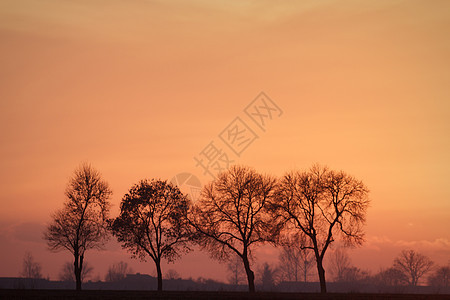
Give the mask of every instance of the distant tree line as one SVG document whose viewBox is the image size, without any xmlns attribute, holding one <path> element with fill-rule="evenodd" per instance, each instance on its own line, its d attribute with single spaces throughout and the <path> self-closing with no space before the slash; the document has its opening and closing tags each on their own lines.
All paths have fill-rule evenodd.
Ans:
<svg viewBox="0 0 450 300">
<path fill-rule="evenodd" d="M 438 266 L 433 263 L 430 258 L 421 253 L 414 250 L 402 250 L 394 259 L 391 266 L 374 273 L 359 268 L 353 264 L 348 253 L 342 248 L 337 248 L 332 251 L 327 264 L 327 269 L 331 276 L 333 282 L 348 286 L 376 286 L 380 292 L 391 290 L 396 287 L 415 287 L 420 284 L 438 288 L 446 288 L 450 287 L 450 263 L 446 266 Z M 261 264 L 258 271 L 259 285 L 266 291 L 276 290 L 279 283 L 285 282 L 296 283 L 313 281 L 313 276 L 317 276 L 313 269 L 314 257 L 309 255 L 309 251 L 305 249 L 294 248 L 291 246 L 283 246 L 280 250 L 277 264 L 273 265 L 266 263 Z M 228 269 L 230 274 L 235 274 L 233 270 Z M 235 281 L 229 281 L 232 285 Z M 296 242 L 291 245 L 297 245 Z M 239 283 L 243 283 L 242 279 Z"/>
<path fill-rule="evenodd" d="M 415 286 L 411 285 L 406 275 L 392 266 L 372 274 L 353 265 L 349 256 L 343 248 L 337 248 L 331 254 L 327 265 L 327 269 L 331 275 L 333 282 L 339 284 L 344 291 L 353 292 L 357 291 L 361 292 L 367 291 L 367 287 L 379 292 L 415 292 Z M 272 265 L 266 262 L 256 266 L 256 285 L 260 291 L 285 291 L 286 285 L 300 283 L 304 284 L 313 282 L 313 272 L 309 271 L 307 281 L 302 278 L 294 279 L 287 279 L 283 271 L 286 261 L 280 251 L 278 264 Z M 93 283 L 100 282 L 121 284 L 137 276 L 126 262 L 120 261 L 109 266 L 102 281 L 100 276 L 92 277 L 93 269 L 87 261 L 84 265 L 82 279 L 83 283 L 89 282 Z M 430 271 L 425 273 L 419 280 L 422 286 L 432 287 L 434 292 L 449 292 L 450 284 L 450 264 L 446 266 L 434 266 Z M 25 271 L 40 265 L 28 251 L 23 258 L 23 266 L 19 275 L 27 281 L 21 281 L 18 286 L 22 288 L 42 288 L 42 281 L 47 280 L 43 278 L 41 271 L 29 273 Z M 229 274 L 227 290 L 241 290 L 246 281 L 242 264 L 239 258 L 229 262 L 227 270 Z M 59 281 L 67 283 L 75 283 L 73 263 L 65 262 L 62 267 L 58 277 Z M 171 289 L 177 284 L 172 281 L 181 280 L 181 276 L 173 269 L 169 269 L 165 274 L 164 279 L 173 282 L 168 283 Z M 208 289 L 221 283 L 200 277 L 196 280 L 191 278 L 183 280 L 186 282 L 201 283 Z M 401 252 L 396 258 L 401 257 Z M 416 254 L 421 254 L 415 251 Z"/>
<path fill-rule="evenodd" d="M 336 239 L 342 239 L 346 245 L 361 245 L 364 240 L 363 224 L 369 203 L 367 187 L 360 181 L 342 171 L 336 171 L 316 165 L 306 171 L 293 171 L 280 178 L 258 173 L 252 168 L 241 166 L 233 166 L 204 187 L 200 199 L 194 203 L 175 186 L 165 180 L 155 179 L 138 181 L 124 196 L 120 205 L 120 214 L 115 218 L 109 218 L 111 190 L 98 171 L 88 164 L 82 164 L 75 171 L 66 188 L 64 207 L 52 215 L 52 221 L 43 234 L 51 251 L 67 250 L 73 254 L 73 263 L 65 266 L 65 273 L 73 272 L 77 290 L 81 290 L 81 284 L 86 274 L 85 251 L 92 249 L 103 249 L 110 232 L 133 257 L 145 260 L 150 257 L 157 269 L 158 291 L 162 290 L 163 271 L 160 264 L 164 260 L 172 262 L 197 245 L 202 249 L 208 251 L 213 258 L 229 262 L 230 282 L 241 283 L 244 273 L 250 293 L 255 291 L 255 276 L 252 265 L 254 248 L 266 242 L 281 248 L 279 268 L 272 268 L 268 265 L 262 265 L 262 279 L 266 285 L 275 284 L 274 277 L 277 272 L 285 280 L 295 281 L 307 279 L 314 263 L 322 292 L 327 292 L 324 263 L 325 255 Z M 403 251 L 395 263 L 395 269 L 408 277 L 408 283 L 414 285 L 425 273 L 429 272 L 432 264 L 422 257 Z M 110 267 L 106 279 L 110 281 L 120 280 L 129 269 L 123 262 Z M 340 280 L 363 275 L 356 269 L 339 269 L 335 276 Z M 421 268 L 413 272 L 409 263 L 411 259 L 421 261 Z"/>
</svg>

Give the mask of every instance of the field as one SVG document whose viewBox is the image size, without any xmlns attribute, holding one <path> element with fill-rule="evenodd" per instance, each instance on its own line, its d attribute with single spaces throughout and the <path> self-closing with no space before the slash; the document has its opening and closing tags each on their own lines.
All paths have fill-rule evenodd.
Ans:
<svg viewBox="0 0 450 300">
<path fill-rule="evenodd" d="M 428 295 L 406 294 L 389 294 L 329 293 L 324 295 L 315 293 L 287 293 L 265 292 L 259 292 L 252 294 L 245 292 L 222 292 L 178 291 L 169 291 L 159 293 L 155 291 L 120 291 L 98 290 L 86 290 L 78 292 L 71 290 L 34 290 L 0 289 L 0 299 L 112 299 L 165 299 L 183 300 L 198 299 L 202 300 L 211 299 L 223 300 L 254 299 L 278 299 L 282 300 L 301 299 L 364 299 L 396 299 L 400 300 L 407 299 L 450 299 L 450 295 Z"/>
</svg>

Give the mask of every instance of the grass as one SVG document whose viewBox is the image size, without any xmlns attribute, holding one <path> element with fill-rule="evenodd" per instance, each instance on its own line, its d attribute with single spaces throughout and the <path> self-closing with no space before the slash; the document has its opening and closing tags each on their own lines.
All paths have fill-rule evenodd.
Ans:
<svg viewBox="0 0 450 300">
<path fill-rule="evenodd" d="M 282 300 L 301 299 L 308 299 L 312 300 L 319 299 L 395 299 L 401 300 L 405 299 L 450 299 L 450 295 L 397 294 L 332 293 L 325 294 L 311 293 L 293 293 L 261 292 L 252 293 L 244 292 L 215 292 L 193 291 L 167 291 L 163 292 L 149 291 L 86 290 L 78 292 L 71 290 L 44 290 L 4 289 L 0 289 L 0 299 L 71 299 L 155 299 L 164 300 L 168 299 L 179 300 L 189 300 L 197 299 L 201 300 L 212 299 L 222 300 L 255 299 L 278 299 Z"/>
</svg>

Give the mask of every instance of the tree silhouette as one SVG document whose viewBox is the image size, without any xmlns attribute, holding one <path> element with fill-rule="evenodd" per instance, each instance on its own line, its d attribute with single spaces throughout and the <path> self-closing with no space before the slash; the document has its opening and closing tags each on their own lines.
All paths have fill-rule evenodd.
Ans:
<svg viewBox="0 0 450 300">
<path fill-rule="evenodd" d="M 436 269 L 433 273 L 428 279 L 428 282 L 430 286 L 440 287 L 444 287 L 445 288 L 450 287 L 450 264 L 447 266 L 443 266 Z"/>
<path fill-rule="evenodd" d="M 341 171 L 333 171 L 316 165 L 306 172 L 294 172 L 288 173 L 281 179 L 276 199 L 271 206 L 274 212 L 274 217 L 284 220 L 287 230 L 295 230 L 309 238 L 310 245 L 305 247 L 313 250 L 316 262 L 321 288 L 321 292 L 326 293 L 325 271 L 323 266 L 323 262 L 326 252 L 337 236 L 341 236 L 348 245 L 360 245 L 363 240 L 362 226 L 365 221 L 365 215 L 369 202 L 367 197 L 368 191 L 363 183 Z"/>
<path fill-rule="evenodd" d="M 408 284 L 416 287 L 421 277 L 430 271 L 434 263 L 426 256 L 413 250 L 403 250 L 399 255 L 394 261 L 394 268 L 398 270 L 405 275 L 406 278 L 408 278 Z"/>
<path fill-rule="evenodd" d="M 341 282 L 345 281 L 346 273 L 348 268 L 352 268 L 351 262 L 347 252 L 345 252 L 345 250 L 341 248 L 336 248 L 332 253 L 330 262 L 329 267 L 330 272 L 333 276 L 335 282 Z"/>
<path fill-rule="evenodd" d="M 110 266 L 109 267 L 105 277 L 105 281 L 110 282 L 116 282 L 121 280 L 125 278 L 127 274 L 129 274 L 133 272 L 126 262 L 121 261 L 119 262 L 114 264 Z"/>
<path fill-rule="evenodd" d="M 229 272 L 228 281 L 230 284 L 234 285 L 238 285 L 245 281 L 245 271 L 243 266 L 242 259 L 238 256 L 234 254 L 232 256 L 227 264 L 227 271 Z"/>
<path fill-rule="evenodd" d="M 166 272 L 165 279 L 170 280 L 176 280 L 181 278 L 181 277 L 177 271 L 173 269 L 170 269 Z"/>
<path fill-rule="evenodd" d="M 23 259 L 23 265 L 21 273 L 21 276 L 25 278 L 38 279 L 39 279 L 43 278 L 42 273 L 42 268 L 40 263 L 34 261 L 34 259 L 31 253 L 30 252 L 26 252 Z"/>
<path fill-rule="evenodd" d="M 308 275 L 310 274 L 310 270 L 314 262 L 313 252 L 309 249 L 305 248 L 307 242 L 304 235 L 301 235 L 293 233 L 286 236 L 280 241 L 281 249 L 278 260 L 279 260 L 279 264 L 280 277 L 284 280 L 296 282 L 302 281 L 307 282 Z"/>
<path fill-rule="evenodd" d="M 351 283 L 360 282 L 369 279 L 369 273 L 360 269 L 352 264 L 351 260 L 347 252 L 342 248 L 337 248 L 332 252 L 331 259 L 329 264 L 330 268 L 330 272 L 333 276 L 335 282 L 340 282 Z"/>
<path fill-rule="evenodd" d="M 344 268 L 343 272 L 339 279 L 336 280 L 336 282 L 355 283 L 360 282 L 368 282 L 370 279 L 370 273 L 367 271 L 362 270 L 359 268 L 355 266 L 349 266 L 345 268 Z"/>
<path fill-rule="evenodd" d="M 63 281 L 72 282 L 76 282 L 75 274 L 74 269 L 74 264 L 70 262 L 65 262 L 67 263 L 64 263 L 58 276 L 59 280 Z M 86 281 L 91 275 L 93 271 L 93 267 L 90 265 L 88 261 L 84 261 L 80 279 L 82 283 Z"/>
<path fill-rule="evenodd" d="M 393 267 L 388 268 L 380 270 L 374 277 L 375 282 L 379 285 L 383 287 L 389 287 L 396 286 L 405 285 L 408 283 L 408 279 L 402 272 L 397 269 Z"/>
<path fill-rule="evenodd" d="M 83 269 L 83 263 L 86 251 L 90 249 L 101 249 L 108 237 L 108 232 L 106 227 L 110 204 L 109 199 L 112 193 L 107 183 L 103 181 L 99 172 L 94 169 L 88 164 L 85 163 L 75 170 L 74 175 L 70 180 L 65 192 L 67 198 L 63 208 L 55 213 L 52 217 L 52 221 L 45 231 L 44 236 L 51 251 L 69 250 L 74 257 L 74 273 L 76 281 L 76 289 L 81 291 L 81 276 Z"/>
<path fill-rule="evenodd" d="M 217 179 L 210 183 L 203 189 L 201 198 L 193 207 L 190 216 L 190 221 L 198 234 L 198 242 L 201 248 L 209 251 L 213 258 L 226 261 L 232 253 L 238 255 L 241 259 L 246 273 L 250 293 L 255 291 L 254 274 L 250 265 L 251 252 L 254 246 L 270 241 L 274 241 L 279 232 L 279 227 L 268 213 L 267 206 L 269 199 L 273 196 L 277 180 L 271 177 L 262 175 L 247 167 L 233 166 L 229 170 L 218 175 Z"/>
<path fill-rule="evenodd" d="M 190 203 L 187 197 L 181 193 L 177 187 L 166 181 L 156 180 L 142 180 L 138 184 L 133 186 L 123 198 L 121 204 L 121 211 L 119 217 L 111 221 L 111 229 L 124 249 L 128 249 L 134 257 L 138 257 L 144 260 L 147 254 L 154 262 L 156 267 L 158 279 L 158 291 L 162 291 L 162 276 L 161 263 L 162 259 L 166 259 L 171 263 L 184 252 L 189 251 L 188 244 L 191 237 L 186 219 L 187 214 Z"/>
<path fill-rule="evenodd" d="M 260 282 L 263 290 L 268 291 L 273 291 L 275 287 L 276 283 L 276 279 L 278 271 L 278 269 L 274 268 L 272 268 L 266 261 L 260 268 L 259 272 L 260 276 Z"/>
</svg>

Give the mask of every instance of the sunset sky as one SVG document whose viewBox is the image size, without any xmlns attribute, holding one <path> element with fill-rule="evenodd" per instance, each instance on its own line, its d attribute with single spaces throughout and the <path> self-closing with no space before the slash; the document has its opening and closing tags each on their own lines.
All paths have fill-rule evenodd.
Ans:
<svg viewBox="0 0 450 300">
<path fill-rule="evenodd" d="M 25 251 L 29 251 L 42 266 L 44 275 L 56 280 L 63 262 L 71 260 L 69 252 L 50 253 L 42 239 L 42 233 L 53 212 L 62 207 L 65 187 L 75 168 L 82 162 L 90 162 L 109 183 L 113 191 L 111 216 L 118 215 L 121 198 L 132 185 L 145 178 L 169 179 L 182 172 L 193 173 L 204 184 L 210 179 L 194 159 L 212 142 L 237 163 L 254 167 L 258 171 L 278 176 L 293 169 L 306 169 L 317 163 L 348 172 L 364 182 L 370 190 L 371 206 L 368 210 L 365 245 L 349 252 L 354 265 L 375 272 L 390 265 L 400 250 L 410 248 L 424 253 L 442 266 L 450 260 L 450 1 L 325 1 L 240 1 L 48 0 L 1 0 L 0 10 L 0 276 L 19 276 Z M 208 254 L 196 251 L 165 267 L 175 269 L 184 277 L 207 277 L 225 281 L 225 266 L 210 259 Z M 112 241 L 104 252 L 88 251 L 86 258 L 94 268 L 94 275 L 103 279 L 109 265 L 120 260 L 128 262 L 136 272 L 155 274 L 153 263 L 133 260 Z M 237 156 L 221 139 L 220 135 L 238 117 L 259 137 Z M 263 91 L 282 112 L 273 115 L 263 131 L 243 111 Z M 277 261 L 276 250 L 266 247 L 258 252 L 254 264 Z"/>
</svg>

